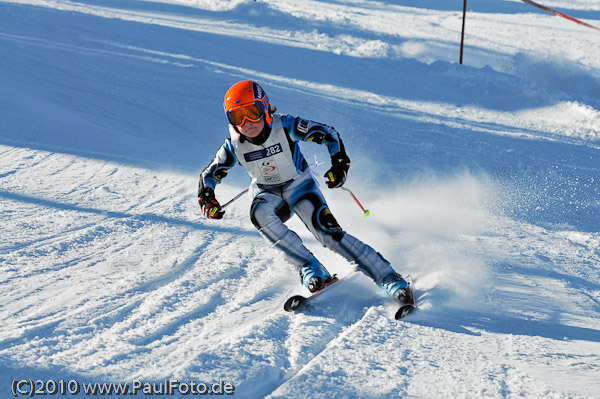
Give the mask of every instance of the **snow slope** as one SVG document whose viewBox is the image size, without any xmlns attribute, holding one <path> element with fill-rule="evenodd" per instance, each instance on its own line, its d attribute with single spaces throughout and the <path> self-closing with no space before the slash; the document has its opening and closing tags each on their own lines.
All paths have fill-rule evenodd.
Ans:
<svg viewBox="0 0 600 399">
<path fill-rule="evenodd" d="M 515 0 L 469 2 L 464 65 L 458 64 L 463 2 L 392 0 L 0 0 L 0 367 L 0 397 L 10 397 L 13 379 L 127 383 L 171 380 L 234 384 L 236 398 L 428 398 L 448 396 L 466 398 L 600 398 L 600 158 L 600 33 Z M 234 202 L 221 222 L 201 218 L 196 202 L 197 176 L 227 135 L 221 103 L 225 89 L 245 77 L 261 82 L 279 111 L 334 125 L 341 134 L 353 163 L 347 184 L 372 213 L 365 219 L 347 193 L 323 188 L 331 209 L 344 228 L 380 251 L 400 272 L 414 275 L 420 310 L 401 322 L 392 321 L 389 301 L 367 278 L 357 273 L 303 314 L 286 314 L 281 308 L 286 295 L 302 291 L 296 275 L 260 237 L 248 219 L 248 197 Z M 539 0 L 542 4 L 600 27 L 600 4 L 595 0 Z M 343 276 L 353 272 L 352 266 L 320 246 L 297 219 L 289 222 L 329 270 Z M 249 180 L 239 167 L 216 190 L 223 203 L 243 189 Z M 305 156 L 327 162 L 326 148 L 303 142 Z"/>
</svg>

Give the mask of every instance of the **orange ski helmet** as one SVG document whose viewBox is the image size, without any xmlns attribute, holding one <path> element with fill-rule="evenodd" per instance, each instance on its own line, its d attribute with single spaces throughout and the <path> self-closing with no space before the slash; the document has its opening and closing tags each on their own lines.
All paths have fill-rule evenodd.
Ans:
<svg viewBox="0 0 600 399">
<path fill-rule="evenodd" d="M 224 99 L 224 110 L 230 124 L 234 126 L 241 126 L 248 120 L 253 122 L 257 122 L 264 116 L 267 124 L 271 127 L 272 121 L 272 116 L 270 108 L 270 103 L 267 95 L 260 85 L 253 81 L 249 80 L 245 80 L 236 83 L 229 88 L 226 93 Z"/>
</svg>

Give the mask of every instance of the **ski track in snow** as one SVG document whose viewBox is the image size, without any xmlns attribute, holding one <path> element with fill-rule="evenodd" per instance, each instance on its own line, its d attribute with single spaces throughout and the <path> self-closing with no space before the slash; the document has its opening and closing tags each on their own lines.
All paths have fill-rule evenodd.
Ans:
<svg viewBox="0 0 600 399">
<path fill-rule="evenodd" d="M 598 33 L 515 1 L 480 1 L 467 14 L 466 65 L 457 65 L 461 9 L 441 1 L 185 0 L 120 1 L 2 0 L 0 4 L 0 109 L 0 220 L 0 390 L 5 396 L 14 378 L 117 382 L 160 382 L 166 378 L 212 383 L 224 380 L 236 385 L 235 398 L 354 398 L 429 397 L 494 398 L 595 398 L 600 390 L 600 242 L 599 225 L 600 53 Z M 196 201 L 197 174 L 226 137 L 220 99 L 226 86 L 244 77 L 260 80 L 280 110 L 333 124 L 340 131 L 353 162 L 348 184 L 372 212 L 366 220 L 346 194 L 331 189 L 324 192 L 336 217 L 349 232 L 377 248 L 401 272 L 413 275 L 420 310 L 401 322 L 392 321 L 393 306 L 365 276 L 357 273 L 300 314 L 288 314 L 281 309 L 286 296 L 300 291 L 297 276 L 262 239 L 248 220 L 249 199 L 245 196 L 230 206 L 222 222 L 201 218 Z M 297 219 L 289 223 L 330 271 L 341 276 L 354 272 L 350 264 L 318 245 Z M 600 8 L 594 0 L 546 0 L 543 4 L 600 26 Z M 230 199 L 248 184 L 245 174 L 237 170 L 216 190 L 220 200 Z M 325 151 L 309 144 L 302 147 L 308 159 L 326 160 Z"/>
</svg>

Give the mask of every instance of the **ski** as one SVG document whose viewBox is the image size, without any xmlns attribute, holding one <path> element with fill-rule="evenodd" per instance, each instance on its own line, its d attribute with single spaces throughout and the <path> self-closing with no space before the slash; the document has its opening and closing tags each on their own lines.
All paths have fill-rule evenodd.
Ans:
<svg viewBox="0 0 600 399">
<path fill-rule="evenodd" d="M 413 312 L 417 307 L 412 286 L 412 277 L 409 275 L 405 277 L 406 282 L 407 281 L 410 294 L 409 302 L 400 306 L 397 310 L 395 314 L 395 319 L 398 320 Z"/>
<path fill-rule="evenodd" d="M 328 288 L 335 284 L 348 278 L 350 276 L 346 276 L 341 279 L 339 279 L 334 275 L 332 280 L 310 296 L 294 295 L 287 299 L 284 304 L 284 310 L 288 312 L 293 312 L 302 308 L 313 299 L 324 292 L 328 291 Z M 412 286 L 412 277 L 409 275 L 404 278 L 407 281 L 410 293 L 409 303 L 401 305 L 394 301 L 395 306 L 399 306 L 394 314 L 394 318 L 398 320 L 413 312 L 417 307 Z"/>
<path fill-rule="evenodd" d="M 327 290 L 327 288 L 340 281 L 335 274 L 331 281 L 327 283 L 317 291 L 311 295 L 307 297 L 302 295 L 294 295 L 287 299 L 284 305 L 284 310 L 288 312 L 296 311 L 299 308 L 303 306 L 310 300 L 316 297 L 322 293 Z"/>
</svg>

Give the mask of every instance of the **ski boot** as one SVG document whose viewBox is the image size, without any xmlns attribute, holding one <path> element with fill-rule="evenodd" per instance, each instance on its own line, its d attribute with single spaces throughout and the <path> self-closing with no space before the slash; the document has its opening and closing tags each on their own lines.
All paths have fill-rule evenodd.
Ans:
<svg viewBox="0 0 600 399">
<path fill-rule="evenodd" d="M 396 272 L 392 272 L 386 276 L 382 279 L 381 284 L 382 288 L 397 302 L 401 305 L 413 303 L 412 293 L 409 287 L 407 282 L 400 274 Z"/>
<path fill-rule="evenodd" d="M 320 263 L 317 259 L 313 257 L 310 262 L 300 267 L 299 271 L 301 282 L 311 293 L 314 293 L 323 287 L 327 283 L 332 279 L 331 275 L 329 273 Z"/>
</svg>

